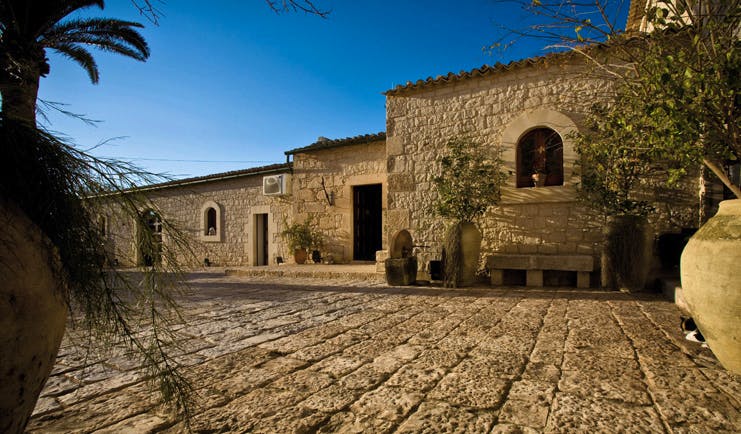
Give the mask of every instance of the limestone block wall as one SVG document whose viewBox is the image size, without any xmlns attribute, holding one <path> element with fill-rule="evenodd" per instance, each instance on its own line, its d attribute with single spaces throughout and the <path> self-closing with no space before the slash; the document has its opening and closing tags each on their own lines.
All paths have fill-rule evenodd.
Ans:
<svg viewBox="0 0 741 434">
<path fill-rule="evenodd" d="M 293 162 L 293 220 L 301 223 L 310 217 L 324 237 L 325 243 L 323 255 L 330 253 L 335 262 L 350 262 L 353 257 L 353 186 L 382 184 L 382 203 L 387 204 L 387 191 L 386 168 L 387 163 L 385 141 L 356 144 L 327 149 L 312 150 L 295 154 Z M 324 193 L 333 195 L 334 204 L 330 206 Z"/>
<path fill-rule="evenodd" d="M 280 236 L 281 224 L 291 213 L 290 196 L 262 196 L 262 175 L 251 176 L 154 190 L 147 193 L 147 197 L 155 206 L 157 211 L 186 237 L 193 255 L 179 252 L 179 259 L 184 265 L 199 266 L 207 257 L 214 266 L 232 266 L 255 265 L 256 214 L 268 214 L 268 262 L 273 265 L 276 256 L 286 257 L 287 253 Z M 111 207 L 102 208 L 107 222 L 111 248 L 115 250 L 117 258 L 122 265 L 134 265 L 140 260 L 136 245 L 137 225 L 133 217 L 125 216 Z M 216 207 L 218 219 L 216 234 L 208 235 L 204 220 L 207 207 Z M 172 230 L 163 227 L 163 242 L 173 248 Z"/>
<path fill-rule="evenodd" d="M 587 254 L 597 256 L 602 238 L 600 225 L 595 216 L 576 202 L 574 186 L 577 180 L 573 172 L 576 156 L 570 134 L 579 128 L 580 114 L 604 91 L 606 84 L 596 79 L 575 79 L 579 66 L 574 64 L 555 64 L 547 66 L 523 67 L 486 76 L 387 95 L 387 114 L 388 204 L 388 235 L 400 229 L 410 229 L 416 243 L 430 246 L 419 251 L 423 260 L 439 257 L 447 223 L 434 215 L 431 205 L 437 196 L 432 180 L 440 169 L 436 161 L 445 151 L 445 143 L 454 137 L 466 136 L 493 149 L 501 145 L 503 158 L 510 175 L 499 206 L 492 207 L 480 223 L 484 233 L 482 257 L 494 252 Z M 548 127 L 558 132 L 564 142 L 564 185 L 538 188 L 516 188 L 516 143 L 523 134 L 536 127 Z"/>
</svg>

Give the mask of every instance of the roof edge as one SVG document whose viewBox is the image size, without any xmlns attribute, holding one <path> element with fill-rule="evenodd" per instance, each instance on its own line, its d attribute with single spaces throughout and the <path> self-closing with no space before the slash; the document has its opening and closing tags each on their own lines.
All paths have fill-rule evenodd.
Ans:
<svg viewBox="0 0 741 434">
<path fill-rule="evenodd" d="M 202 184 L 244 177 L 261 175 L 279 172 L 292 171 L 292 163 L 281 163 L 271 165 L 214 174 L 197 177 L 187 178 L 139 187 L 136 187 L 100 195 L 97 197 L 102 197 L 120 194 L 124 194 L 140 192 L 146 192 L 181 187 L 189 185 Z"/>
<path fill-rule="evenodd" d="M 386 139 L 386 132 L 377 132 L 379 133 L 361 135 L 337 139 L 327 139 L 318 141 L 306 146 L 290 150 L 283 152 L 286 156 L 304 152 L 316 151 L 360 144 L 369 143 Z"/>
<path fill-rule="evenodd" d="M 420 79 L 414 82 L 410 81 L 403 85 L 398 85 L 382 93 L 384 96 L 392 96 L 427 88 L 438 86 L 490 75 L 499 74 L 518 69 L 540 65 L 547 65 L 549 62 L 558 60 L 562 61 L 574 56 L 574 52 L 570 49 L 565 51 L 553 52 L 541 56 L 531 57 L 510 62 L 506 64 L 498 62 L 493 65 L 486 65 L 467 71 L 460 71 L 458 74 L 451 72 L 445 75 L 439 75 L 434 78 L 430 76 L 425 79 Z"/>
</svg>

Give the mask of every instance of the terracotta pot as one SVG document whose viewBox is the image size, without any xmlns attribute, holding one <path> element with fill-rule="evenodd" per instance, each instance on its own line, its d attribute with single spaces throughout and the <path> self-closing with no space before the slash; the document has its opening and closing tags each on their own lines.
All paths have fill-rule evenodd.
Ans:
<svg viewBox="0 0 741 434">
<path fill-rule="evenodd" d="M 471 222 L 459 222 L 448 232 L 445 243 L 447 251 L 444 248 L 443 257 L 446 286 L 460 287 L 471 286 L 476 282 L 476 273 L 478 270 L 482 236 L 475 224 Z"/>
<path fill-rule="evenodd" d="M 307 251 L 304 249 L 296 249 L 294 252 L 294 259 L 297 265 L 298 264 L 304 264 L 306 261 L 308 257 Z"/>
<path fill-rule="evenodd" d="M 475 224 L 470 222 L 463 222 L 461 225 L 461 250 L 463 262 L 463 268 L 461 278 L 460 286 L 472 286 L 476 281 L 476 272 L 478 272 L 480 251 L 481 249 L 482 235 Z"/>
<path fill-rule="evenodd" d="M 718 213 L 699 229 L 697 233 L 690 239 L 681 256 L 681 282 L 684 296 L 691 314 L 711 350 L 726 369 L 737 374 L 741 373 L 741 199 L 722 201 Z"/>
<path fill-rule="evenodd" d="M 646 218 L 634 216 L 614 216 L 609 223 L 606 232 L 606 241 L 602 256 L 602 286 L 613 289 L 627 289 L 631 291 L 642 291 L 645 287 L 652 259 L 652 232 Z"/>
<path fill-rule="evenodd" d="M 52 369 L 64 333 L 67 312 L 59 277 L 60 266 L 56 250 L 46 236 L 14 205 L 0 202 L 0 281 L 0 387 L 0 433 L 19 433 L 23 432 L 41 391 Z"/>
</svg>

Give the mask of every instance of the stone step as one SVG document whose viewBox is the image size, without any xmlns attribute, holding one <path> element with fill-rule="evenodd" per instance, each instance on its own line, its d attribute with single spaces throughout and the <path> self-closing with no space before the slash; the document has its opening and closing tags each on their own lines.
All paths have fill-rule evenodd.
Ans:
<svg viewBox="0 0 741 434">
<path fill-rule="evenodd" d="M 375 267 L 371 270 L 358 270 L 357 267 L 349 266 L 343 269 L 341 266 L 329 266 L 325 268 L 324 266 L 287 266 L 285 267 L 256 267 L 228 268 L 224 271 L 226 275 L 250 277 L 282 277 L 295 278 L 332 279 L 346 279 L 376 281 L 385 281 L 385 273 L 380 273 L 375 271 Z"/>
</svg>

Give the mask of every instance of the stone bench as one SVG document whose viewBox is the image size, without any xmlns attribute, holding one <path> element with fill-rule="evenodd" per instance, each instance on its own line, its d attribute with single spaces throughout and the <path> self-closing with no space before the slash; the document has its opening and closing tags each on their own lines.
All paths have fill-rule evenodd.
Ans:
<svg viewBox="0 0 741 434">
<path fill-rule="evenodd" d="M 590 288 L 590 273 L 594 268 L 594 257 L 585 255 L 557 255 L 535 254 L 494 254 L 487 257 L 487 266 L 491 274 L 491 284 L 495 286 L 503 285 L 503 270 L 526 270 L 526 286 L 543 286 L 543 270 L 568 271 L 573 271 L 577 273 L 577 288 Z"/>
</svg>

